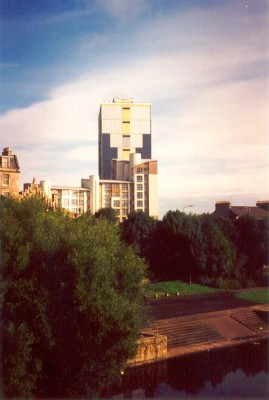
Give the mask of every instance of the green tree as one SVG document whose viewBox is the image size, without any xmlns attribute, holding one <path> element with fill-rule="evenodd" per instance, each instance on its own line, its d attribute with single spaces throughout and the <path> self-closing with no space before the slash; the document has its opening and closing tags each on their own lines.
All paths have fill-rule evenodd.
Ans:
<svg viewBox="0 0 269 400">
<path fill-rule="evenodd" d="M 121 236 L 124 241 L 130 245 L 132 245 L 139 255 L 147 258 L 150 250 L 151 236 L 155 229 L 157 224 L 156 220 L 145 213 L 141 211 L 134 211 L 129 214 L 127 219 L 121 223 L 120 228 Z"/>
<path fill-rule="evenodd" d="M 0 224 L 1 236 L 2 318 L 3 355 L 4 371 L 4 395 L 22 397 L 36 396 L 59 397 L 96 395 L 102 386 L 111 382 L 118 377 L 128 358 L 135 354 L 138 333 L 145 320 L 142 296 L 141 281 L 145 273 L 145 264 L 119 238 L 117 227 L 105 219 L 85 215 L 75 220 L 59 212 L 49 211 L 39 199 L 32 198 L 21 203 L 10 199 L 0 199 L 1 220 Z"/>
<path fill-rule="evenodd" d="M 102 208 L 95 212 L 94 216 L 97 218 L 101 218 L 106 219 L 113 223 L 119 222 L 117 217 L 116 212 L 113 208 L 109 207 L 104 207 L 106 208 Z"/>
</svg>

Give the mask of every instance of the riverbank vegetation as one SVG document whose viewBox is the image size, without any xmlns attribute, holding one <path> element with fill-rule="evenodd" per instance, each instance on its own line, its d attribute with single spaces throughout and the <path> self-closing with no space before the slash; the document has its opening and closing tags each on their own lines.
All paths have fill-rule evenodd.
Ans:
<svg viewBox="0 0 269 400">
<path fill-rule="evenodd" d="M 268 264 L 268 221 L 254 219 L 246 215 L 234 221 L 229 218 L 219 218 L 209 214 L 196 215 L 188 214 L 176 210 L 167 212 L 161 221 L 157 221 L 141 212 L 133 212 L 120 226 L 122 239 L 132 246 L 139 255 L 146 260 L 149 266 L 149 276 L 152 281 L 164 281 L 181 280 L 185 282 L 191 281 L 200 284 L 223 289 L 238 289 L 244 287 L 256 286 L 262 284 L 263 274 L 263 265 Z"/>
<path fill-rule="evenodd" d="M 33 198 L 20 202 L 7 198 L 0 198 L 1 274 L 1 332 L 3 384 L 3 397 L 27 398 L 32 397 L 55 398 L 95 396 L 104 385 L 108 385 L 118 377 L 128 358 L 132 357 L 136 351 L 136 340 L 144 321 L 143 295 L 140 283 L 146 272 L 144 263 L 129 246 L 120 240 L 116 224 L 110 222 L 105 218 L 95 218 L 87 214 L 75 219 L 59 211 L 50 210 L 40 199 Z"/>
</svg>

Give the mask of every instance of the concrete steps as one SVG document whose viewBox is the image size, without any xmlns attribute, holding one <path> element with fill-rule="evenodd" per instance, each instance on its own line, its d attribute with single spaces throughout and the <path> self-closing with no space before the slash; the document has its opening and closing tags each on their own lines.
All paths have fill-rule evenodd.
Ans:
<svg viewBox="0 0 269 400">
<path fill-rule="evenodd" d="M 223 337 L 217 332 L 206 324 L 201 321 L 180 322 L 174 319 L 172 320 L 166 320 L 156 321 L 150 324 L 150 326 L 145 330 L 143 332 L 154 335 L 158 334 L 167 336 L 167 344 L 168 350 L 174 348 L 191 346 L 196 345 L 205 344 L 215 342 L 223 340 Z"/>
<path fill-rule="evenodd" d="M 238 311 L 231 313 L 231 317 L 243 325 L 247 327 L 257 334 L 262 333 L 269 333 L 269 325 L 258 315 L 256 311 L 252 309 L 247 309 L 249 310 L 236 310 Z"/>
</svg>

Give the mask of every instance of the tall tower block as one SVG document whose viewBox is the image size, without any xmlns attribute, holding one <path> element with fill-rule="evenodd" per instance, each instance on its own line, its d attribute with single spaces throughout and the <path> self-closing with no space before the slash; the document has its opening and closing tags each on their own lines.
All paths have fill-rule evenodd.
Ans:
<svg viewBox="0 0 269 400">
<path fill-rule="evenodd" d="M 151 103 L 135 103 L 133 98 L 124 99 L 114 97 L 112 102 L 108 102 L 102 103 L 100 107 L 98 127 L 98 144 L 99 148 L 98 153 L 99 173 L 100 179 L 111 179 L 112 175 L 111 168 L 111 163 L 112 159 L 123 160 L 130 161 L 130 153 L 140 153 L 142 159 L 151 159 Z"/>
</svg>

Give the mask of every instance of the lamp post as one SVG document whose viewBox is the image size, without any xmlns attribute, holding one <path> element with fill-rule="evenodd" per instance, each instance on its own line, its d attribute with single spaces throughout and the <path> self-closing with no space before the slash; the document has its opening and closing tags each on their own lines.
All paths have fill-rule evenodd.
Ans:
<svg viewBox="0 0 269 400">
<path fill-rule="evenodd" d="M 185 207 L 186 208 L 193 207 L 192 203 L 191 205 L 184 206 L 182 210 L 184 212 Z M 190 274 L 190 285 L 192 283 L 191 276 Z"/>
<path fill-rule="evenodd" d="M 184 209 L 189 207 L 193 207 L 193 205 L 186 205 L 188 206 L 184 206 L 182 210 L 184 213 Z"/>
</svg>

